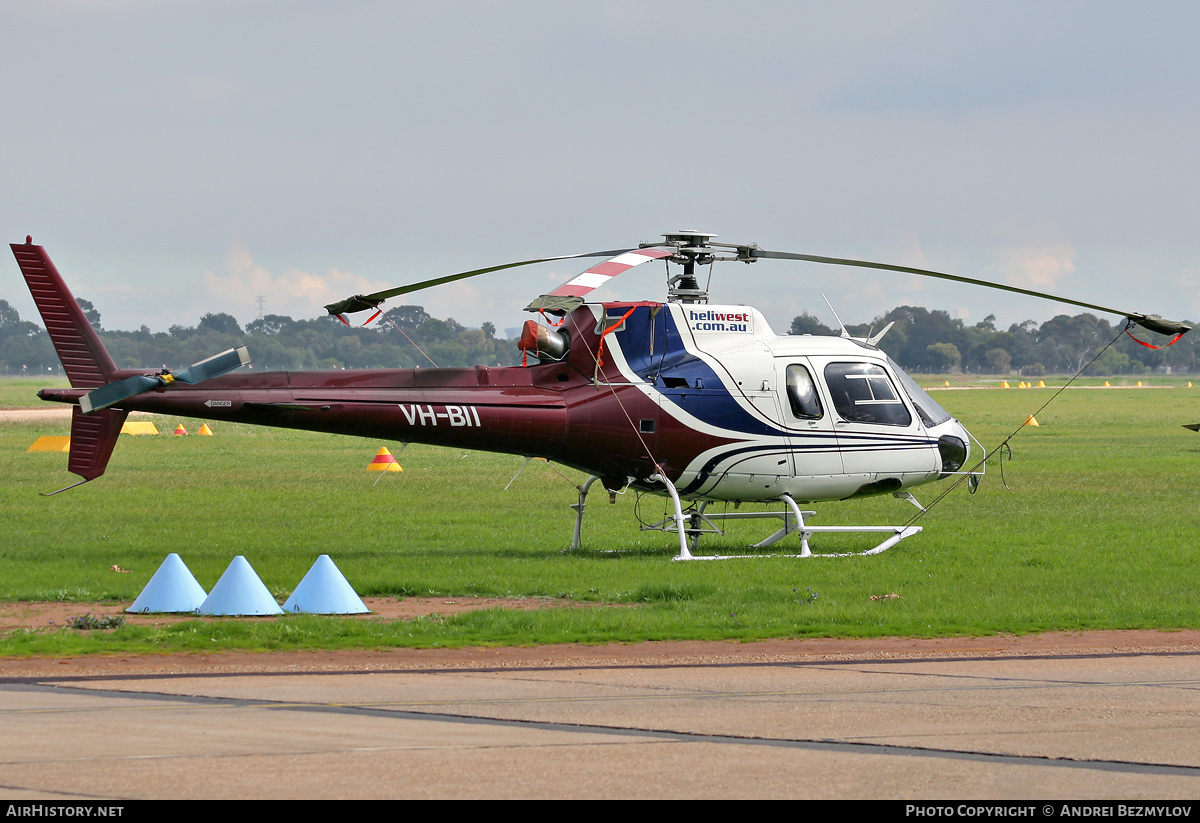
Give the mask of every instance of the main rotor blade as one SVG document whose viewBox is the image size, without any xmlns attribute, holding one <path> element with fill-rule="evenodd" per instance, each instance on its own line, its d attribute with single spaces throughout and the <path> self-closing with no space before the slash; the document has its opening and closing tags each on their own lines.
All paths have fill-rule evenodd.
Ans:
<svg viewBox="0 0 1200 823">
<path fill-rule="evenodd" d="M 1148 329 L 1165 334 L 1183 334 L 1192 329 L 1191 325 L 1181 322 L 1166 320 L 1158 316 L 1134 313 L 1021 288 L 962 276 L 909 267 L 867 261 L 764 250 L 750 248 L 743 252 L 750 259 L 782 259 L 887 270 L 948 280 L 1002 290 L 1127 317 L 1131 321 Z"/>
<path fill-rule="evenodd" d="M 503 264 L 459 273 L 427 280 L 366 295 L 358 295 L 325 306 L 330 316 L 361 311 L 379 306 L 386 299 L 467 278 L 506 269 L 539 263 L 578 258 L 597 257 L 613 257 L 635 249 L 627 248 L 533 259 Z"/>
</svg>

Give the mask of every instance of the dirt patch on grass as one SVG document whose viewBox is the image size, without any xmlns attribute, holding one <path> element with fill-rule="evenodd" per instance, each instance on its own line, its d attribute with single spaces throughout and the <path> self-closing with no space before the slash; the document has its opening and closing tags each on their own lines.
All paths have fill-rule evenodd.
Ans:
<svg viewBox="0 0 1200 823">
<path fill-rule="evenodd" d="M 40 601 L 0 603 L 0 633 L 18 630 L 64 627 L 72 618 L 89 614 L 98 618 L 124 616 L 129 625 L 162 625 L 197 619 L 213 621 L 226 620 L 269 619 L 274 618 L 214 617 L 199 617 L 193 614 L 131 614 L 124 611 L 126 603 Z M 352 619 L 371 619 L 394 620 L 453 614 L 491 608 L 530 610 L 571 607 L 586 605 L 554 598 L 519 598 L 409 597 L 403 599 L 380 597 L 362 599 L 371 614 L 347 616 Z"/>
</svg>

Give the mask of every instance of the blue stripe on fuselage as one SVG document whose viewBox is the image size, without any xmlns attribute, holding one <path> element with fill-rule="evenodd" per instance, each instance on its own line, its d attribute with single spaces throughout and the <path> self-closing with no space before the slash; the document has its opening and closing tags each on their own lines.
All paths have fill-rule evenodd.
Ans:
<svg viewBox="0 0 1200 823">
<path fill-rule="evenodd" d="M 668 307 L 664 305 L 655 318 L 651 318 L 652 306 L 639 307 L 626 319 L 624 330 L 613 333 L 630 368 L 641 377 L 654 381 L 656 391 L 705 423 L 725 430 L 736 436 L 788 436 L 790 432 L 771 425 L 747 412 L 733 397 L 730 390 L 714 370 L 703 360 L 687 350 L 674 318 Z M 666 388 L 663 376 L 686 379 L 688 388 Z"/>
</svg>

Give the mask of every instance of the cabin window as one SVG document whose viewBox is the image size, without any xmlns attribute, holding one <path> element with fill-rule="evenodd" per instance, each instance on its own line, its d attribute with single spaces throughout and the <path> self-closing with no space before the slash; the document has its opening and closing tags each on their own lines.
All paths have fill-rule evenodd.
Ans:
<svg viewBox="0 0 1200 823">
<path fill-rule="evenodd" d="M 798 364 L 792 364 L 787 367 L 786 376 L 786 384 L 788 397 L 794 417 L 801 419 L 817 419 L 823 416 L 823 411 L 814 381 L 809 371 L 805 366 Z"/>
<path fill-rule="evenodd" d="M 911 423 L 911 415 L 896 391 L 886 372 L 882 367 L 867 363 L 832 363 L 825 367 L 825 377 L 835 409 L 844 421 L 887 425 L 906 426 Z"/>
</svg>

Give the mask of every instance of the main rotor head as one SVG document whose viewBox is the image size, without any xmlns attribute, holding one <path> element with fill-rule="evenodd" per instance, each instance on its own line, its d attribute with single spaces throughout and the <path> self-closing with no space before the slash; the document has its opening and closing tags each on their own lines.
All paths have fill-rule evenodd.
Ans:
<svg viewBox="0 0 1200 823">
<path fill-rule="evenodd" d="M 749 249 L 756 249 L 757 245 L 745 246 L 710 242 L 710 239 L 719 235 L 688 229 L 677 232 L 664 234 L 664 241 L 640 243 L 640 248 L 664 247 L 673 249 L 673 254 L 667 260 L 683 267 L 683 272 L 668 279 L 668 302 L 705 303 L 709 300 L 707 288 L 701 288 L 696 277 L 696 267 L 708 265 L 720 261 L 740 261 L 748 263 L 754 262 L 754 258 L 749 255 Z M 723 249 L 733 250 L 735 254 L 722 253 Z"/>
</svg>

